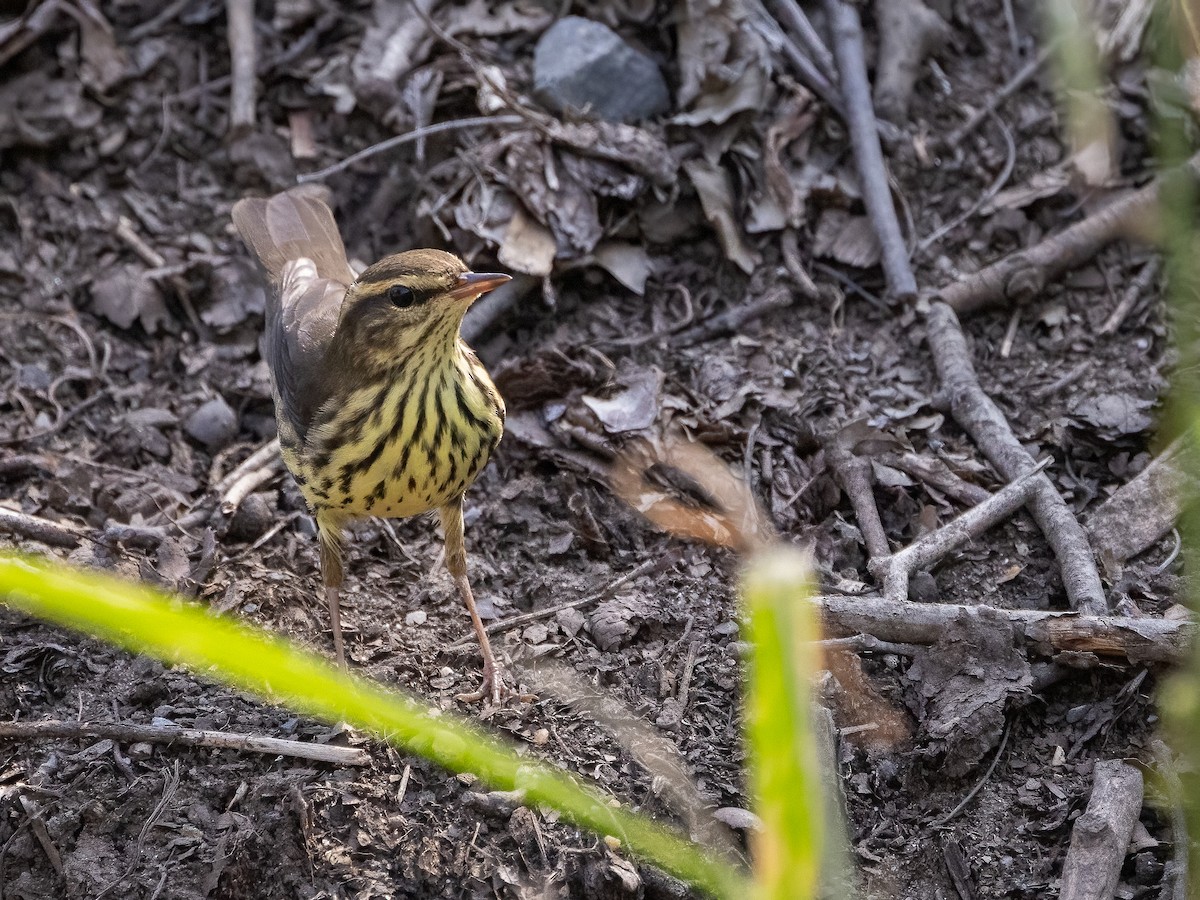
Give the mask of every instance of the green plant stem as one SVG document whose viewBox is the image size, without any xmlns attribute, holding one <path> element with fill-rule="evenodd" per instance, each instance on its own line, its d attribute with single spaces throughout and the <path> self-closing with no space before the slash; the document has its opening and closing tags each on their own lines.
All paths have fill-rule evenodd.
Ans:
<svg viewBox="0 0 1200 900">
<path fill-rule="evenodd" d="M 812 591 L 807 557 L 795 549 L 779 547 L 753 557 L 745 577 L 743 591 L 754 643 L 748 704 L 747 743 L 752 762 L 751 777 L 755 807 L 763 823 L 762 831 L 754 838 L 757 900 L 796 900 L 814 897 L 818 887 L 825 830 L 825 801 L 819 759 L 810 721 L 810 691 L 818 666 L 817 640 L 820 636 L 814 609 L 808 601 Z"/>
</svg>

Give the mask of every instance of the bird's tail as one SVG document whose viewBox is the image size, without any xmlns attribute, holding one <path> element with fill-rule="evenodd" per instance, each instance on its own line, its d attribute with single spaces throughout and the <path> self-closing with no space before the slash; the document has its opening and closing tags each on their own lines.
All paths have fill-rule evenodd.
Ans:
<svg viewBox="0 0 1200 900">
<path fill-rule="evenodd" d="M 318 276 L 350 285 L 354 278 L 332 211 L 325 201 L 313 195 L 311 188 L 292 188 L 269 198 L 244 198 L 235 204 L 232 211 L 233 221 L 244 242 L 251 248 L 276 284 L 280 282 L 284 266 L 291 260 L 306 258 L 314 263 Z"/>
</svg>

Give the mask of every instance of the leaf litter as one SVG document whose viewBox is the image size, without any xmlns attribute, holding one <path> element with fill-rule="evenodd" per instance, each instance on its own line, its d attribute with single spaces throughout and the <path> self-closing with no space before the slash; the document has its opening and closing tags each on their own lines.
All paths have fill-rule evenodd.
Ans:
<svg viewBox="0 0 1200 900">
<path fill-rule="evenodd" d="M 774 30 L 745 5 L 718 0 L 573 4 L 656 63 L 672 92 L 667 116 L 623 123 L 553 116 L 532 97 L 534 45 L 555 16 L 536 3 L 418 4 L 360 4 L 343 17 L 307 0 L 281 2 L 259 16 L 260 129 L 226 144 L 224 21 L 218 4 L 163 14 L 157 5 L 46 2 L 0 24 L 1 352 L 7 412 L 0 475 L 3 505 L 93 529 L 135 525 L 156 539 L 85 542 L 71 558 L 197 594 L 200 600 L 324 649 L 312 530 L 294 484 L 273 479 L 252 497 L 255 525 L 212 535 L 213 565 L 201 533 L 171 527 L 273 432 L 268 382 L 257 353 L 264 292 L 228 229 L 228 208 L 240 194 L 286 187 L 300 173 L 426 123 L 516 113 L 521 126 L 461 130 L 360 162 L 328 179 L 352 255 L 364 262 L 401 247 L 432 243 L 530 277 L 533 292 L 477 342 L 513 412 L 499 456 L 467 498 L 473 573 L 496 619 L 593 593 L 652 557 L 669 561 L 583 611 L 564 611 L 497 641 L 507 655 L 558 658 L 649 730 L 670 760 L 676 788 L 663 790 L 649 757 L 592 707 L 553 694 L 491 718 L 508 735 L 664 819 L 694 822 L 709 807 L 745 834 L 744 751 L 736 730 L 744 655 L 733 593 L 738 557 L 662 529 L 733 547 L 748 533 L 811 545 L 827 583 L 851 589 L 866 576 L 861 537 L 822 447 L 829 434 L 871 462 L 888 537 L 898 547 L 999 487 L 990 470 L 944 415 L 913 315 L 863 301 L 880 292 L 877 253 L 837 118 L 794 79 Z M 537 809 L 471 806 L 465 781 L 375 744 L 371 771 L 353 772 L 202 751 L 108 745 L 0 747 L 14 797 L 56 793 L 45 831 L 64 864 L 59 874 L 17 811 L 0 825 L 8 897 L 97 892 L 131 865 L 129 884 L 161 896 L 528 896 L 535 885 L 563 895 L 686 896 L 686 892 Z M 854 850 L 876 896 L 932 895 L 952 889 L 929 824 L 959 804 L 1012 729 L 1002 760 L 953 828 L 979 897 L 1044 896 L 1061 862 L 1068 799 L 1085 797 L 1094 758 L 1138 754 L 1152 740 L 1154 708 L 1142 681 L 1075 656 L 1059 661 L 1091 668 L 1044 687 L 995 621 L 967 621 L 912 657 L 886 651 L 847 655 L 831 686 Z M 1070 459 L 1056 477 L 1080 508 L 1096 504 L 1141 472 L 1162 388 L 1164 316 L 1157 300 L 1115 336 L 1089 327 L 1121 251 L 1112 248 L 1020 325 L 1009 355 L 996 354 L 1008 317 L 983 315 L 970 323 L 983 379 L 1023 434 Z M 317 741 L 346 737 L 187 674 L 4 615 L 0 703 L 9 717 L 169 722 Z M 395 522 L 399 545 L 370 525 L 345 603 L 356 666 L 448 705 L 473 670 L 472 654 L 448 650 L 463 624 L 426 522 Z M 951 22 L 982 54 L 951 44 L 914 98 L 905 141 L 891 148 L 894 176 L 923 236 L 976 200 L 997 150 L 984 136 L 926 166 L 914 147 L 961 124 L 955 108 L 981 106 L 1010 71 L 999 5 L 972 1 Z M 951 230 L 921 265 L 930 285 L 1060 227 L 1077 187 L 1047 88 L 1033 83 L 1000 112 L 1020 126 L 1014 177 L 974 226 Z M 1032 524 L 1021 515 L 919 580 L 928 598 L 1042 609 L 1061 600 L 1055 567 Z M 1125 564 L 1125 593 L 1152 615 L 1174 603 L 1173 576 L 1139 559 Z M 139 833 L 177 759 L 185 772 L 140 852 Z M 1109 40 L 1130 84 L 1140 84 L 1127 21 Z M 723 317 L 775 292 L 791 300 L 725 328 Z M 219 397 L 222 427 L 198 429 L 193 416 Z M 76 322 L 92 347 L 44 325 L 50 316 Z M 1128 876 L 1133 893 L 1156 889 L 1152 866 Z M 1135 90 L 1121 108 L 1145 134 Z M 1149 812 L 1143 822 L 1166 845 L 1164 826 Z M 125 215 L 144 247 L 114 226 Z"/>
</svg>

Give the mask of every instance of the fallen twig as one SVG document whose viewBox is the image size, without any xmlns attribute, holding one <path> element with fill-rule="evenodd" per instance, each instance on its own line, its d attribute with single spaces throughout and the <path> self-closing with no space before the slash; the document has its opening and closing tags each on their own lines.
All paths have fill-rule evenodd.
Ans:
<svg viewBox="0 0 1200 900">
<path fill-rule="evenodd" d="M 231 59 L 230 132 L 234 135 L 253 130 L 256 120 L 257 80 L 257 44 L 254 19 L 254 0 L 226 0 L 227 35 Z"/>
<path fill-rule="evenodd" d="M 858 525 L 871 560 L 882 560 L 888 558 L 891 552 L 874 496 L 869 462 L 856 455 L 836 437 L 825 444 L 826 457 L 853 506 Z"/>
<path fill-rule="evenodd" d="M 0 507 L 0 530 L 6 531 L 53 546 L 69 548 L 75 548 L 85 536 L 82 532 L 74 527 L 33 516 L 16 510 Z"/>
<path fill-rule="evenodd" d="M 212 491 L 217 494 L 222 495 L 226 494 L 236 482 L 243 478 L 247 473 L 261 469 L 273 459 L 280 457 L 280 450 L 278 438 L 271 438 L 212 486 Z"/>
<path fill-rule="evenodd" d="M 909 579 L 914 572 L 926 569 L 949 554 L 953 549 L 975 538 L 1009 517 L 1027 502 L 1038 487 L 1035 477 L 1050 463 L 1047 458 L 987 499 L 946 524 L 899 551 L 883 558 L 872 559 L 868 566 L 872 574 L 881 584 L 884 596 L 890 599 L 906 599 Z"/>
<path fill-rule="evenodd" d="M 953 310 L 944 303 L 933 301 L 927 313 L 927 336 L 941 384 L 950 401 L 952 414 L 1003 477 L 1013 481 L 1034 467 L 1034 460 L 1017 438 L 1000 410 L 979 384 L 961 326 Z M 1030 511 L 1058 560 L 1067 597 L 1072 608 L 1096 614 L 1106 611 L 1107 605 L 1098 570 L 1084 530 L 1047 477 L 1040 473 L 1036 478 L 1037 487 L 1031 497 Z"/>
<path fill-rule="evenodd" d="M 991 606 L 887 600 L 878 596 L 854 597 L 822 594 L 811 601 L 822 612 L 826 631 L 843 635 L 869 634 L 887 642 L 929 645 L 945 638 L 948 630 L 974 617 L 1006 622 L 1013 630 L 1014 638 L 1041 655 L 1052 656 L 1058 652 L 1088 653 L 1109 661 L 1123 659 L 1132 664 L 1177 664 L 1186 659 L 1198 627 L 1193 620 L 1084 615 L 1070 612 L 998 609 Z"/>
<path fill-rule="evenodd" d="M 1153 257 L 1144 264 L 1139 272 L 1129 283 L 1120 301 L 1097 332 L 1102 335 L 1111 334 L 1117 330 L 1158 276 L 1161 265 L 1158 257 Z"/>
<path fill-rule="evenodd" d="M 884 272 L 893 298 L 904 301 L 916 298 L 916 283 L 909 262 L 907 246 L 896 216 L 879 140 L 874 109 L 871 103 L 860 20 L 856 8 L 843 0 L 824 0 L 829 17 L 845 110 L 864 201 L 880 242 Z"/>
<path fill-rule="evenodd" d="M 823 75 L 817 66 L 794 41 L 791 35 L 784 31 L 772 18 L 768 21 L 777 28 L 783 54 L 792 66 L 799 81 L 811 90 L 826 103 L 829 107 L 840 115 L 844 112 L 843 104 L 835 86 Z"/>
<path fill-rule="evenodd" d="M 223 516 L 231 516 L 236 512 L 242 501 L 258 487 L 279 475 L 283 469 L 283 459 L 277 456 L 268 460 L 259 467 L 245 471 L 226 489 L 221 499 L 220 510 Z"/>
<path fill-rule="evenodd" d="M 611 582 L 601 590 L 582 598 L 557 604 L 543 609 L 507 618 L 490 625 L 485 629 L 489 637 L 554 616 L 561 611 L 580 608 L 604 600 L 621 587 L 639 576 L 664 569 L 674 564 L 677 558 L 674 554 L 668 554 L 667 557 L 648 560 Z M 446 649 L 451 650 L 475 643 L 477 639 L 472 633 L 449 645 Z"/>
<path fill-rule="evenodd" d="M 786 289 L 769 290 L 761 296 L 733 306 L 718 314 L 676 333 L 671 339 L 672 346 L 686 347 L 730 333 L 738 332 L 747 323 L 776 310 L 785 308 L 791 305 L 794 299 L 793 293 Z"/>
<path fill-rule="evenodd" d="M 271 465 L 273 460 L 280 460 L 280 448 L 277 438 L 271 438 L 211 487 L 205 497 L 200 500 L 183 516 L 174 523 L 178 528 L 186 533 L 190 529 L 204 525 L 209 522 L 217 505 L 230 503 L 230 493 L 234 486 L 244 479 L 252 478 L 252 473 L 260 472 Z M 253 489 L 253 484 L 250 490 L 237 499 L 239 504 Z"/>
<path fill-rule="evenodd" d="M 123 743 L 159 743 L 232 750 L 307 759 L 339 765 L 369 765 L 371 755 L 364 749 L 234 733 L 169 726 L 116 723 L 94 723 L 63 721 L 38 721 L 34 722 L 0 722 L 0 740 L 93 739 L 107 739 Z"/>
<path fill-rule="evenodd" d="M 832 55 L 819 34 L 796 0 L 771 0 L 771 5 L 784 27 L 792 33 L 801 44 L 806 55 L 816 67 L 831 87 L 836 87 L 837 73 Z"/>
<path fill-rule="evenodd" d="M 918 646 L 910 644 L 903 644 L 881 640 L 872 635 L 866 634 L 858 634 L 846 637 L 821 639 L 818 643 L 822 649 L 848 651 L 861 653 L 868 652 L 886 653 L 904 657 L 913 657 L 918 651 Z"/>
<path fill-rule="evenodd" d="M 858 14 L 843 0 L 826 0 L 836 37 L 835 50 L 849 114 L 848 120 L 865 199 L 874 192 L 874 201 L 866 204 L 873 225 L 885 250 L 885 267 L 897 270 L 888 276 L 895 292 L 899 283 L 915 294 L 915 280 L 901 240 L 897 215 L 886 189 L 887 180 L 872 111 Z M 1035 466 L 997 406 L 981 388 L 961 327 L 951 307 L 934 300 L 927 311 L 927 341 L 944 391 L 949 398 L 952 414 L 1005 479 L 1012 482 Z M 1038 485 L 1029 508 L 1057 558 L 1071 607 L 1096 614 L 1107 609 L 1101 580 L 1084 531 L 1045 475 L 1037 475 Z"/>
<path fill-rule="evenodd" d="M 996 124 L 1005 140 L 1006 158 L 1001 171 L 984 192 L 980 194 L 968 208 L 948 221 L 924 238 L 918 240 L 916 246 L 919 251 L 925 250 L 937 242 L 944 236 L 970 219 L 987 203 L 994 198 L 1008 181 L 1014 169 L 1017 156 L 1015 141 L 1011 130 L 1003 120 L 996 116 Z"/>
<path fill-rule="evenodd" d="M 1008 99 L 1022 87 L 1042 68 L 1049 58 L 1051 52 L 1047 49 L 1042 49 L 1035 57 L 1024 65 L 1002 88 L 990 97 L 985 105 L 974 111 L 963 124 L 949 133 L 944 140 L 945 145 L 952 148 L 960 145 L 964 139 L 978 127 L 986 117 L 993 113 Z"/>
<path fill-rule="evenodd" d="M 358 162 L 405 144 L 435 134 L 478 127 L 501 125 L 518 125 L 527 122 L 525 117 L 518 115 L 502 115 L 472 117 L 427 125 L 377 143 L 355 153 L 339 162 L 317 171 L 297 176 L 297 183 L 304 183 L 322 180 L 345 169 Z"/>
<path fill-rule="evenodd" d="M 1126 193 L 1086 218 L 1031 247 L 1018 251 L 948 285 L 939 291 L 939 298 L 958 312 L 971 312 L 999 302 L 1023 303 L 1041 295 L 1048 282 L 1062 273 L 1077 267 L 1093 257 L 1104 246 L 1119 238 L 1146 234 L 1156 211 L 1159 186 L 1163 183 L 1163 174 L 1142 188 Z M 1193 158 L 1186 167 L 1193 177 L 1200 176 L 1200 158 Z"/>
<path fill-rule="evenodd" d="M 1075 822 L 1061 878 L 1059 900 L 1104 900 L 1114 896 L 1135 823 L 1138 819 L 1143 801 L 1143 779 L 1141 771 L 1120 760 L 1096 761 L 1093 772 L 1093 791 L 1086 810 Z"/>
<path fill-rule="evenodd" d="M 138 234 L 131 219 L 126 216 L 122 215 L 117 218 L 117 224 L 114 229 L 115 235 L 125 242 L 143 262 L 153 269 L 163 269 L 166 265 L 166 260 Z"/>
<path fill-rule="evenodd" d="M 939 460 L 926 458 L 912 452 L 898 453 L 882 456 L 881 463 L 899 470 L 921 481 L 928 487 L 967 505 L 973 505 L 983 502 L 992 495 L 981 486 L 967 481 L 959 476 L 951 469 Z"/>
<path fill-rule="evenodd" d="M 991 763 L 986 771 L 962 800 L 951 810 L 934 822 L 931 827 L 936 828 L 942 827 L 955 818 L 963 811 L 983 786 L 991 777 L 999 761 L 1003 754 L 1012 731 L 1013 725 L 1010 720 L 1006 725 L 999 745 Z"/>
</svg>

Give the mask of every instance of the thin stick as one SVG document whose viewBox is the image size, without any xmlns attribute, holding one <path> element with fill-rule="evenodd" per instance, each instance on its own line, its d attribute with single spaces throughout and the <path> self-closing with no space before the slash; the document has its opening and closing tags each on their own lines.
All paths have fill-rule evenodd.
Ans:
<svg viewBox="0 0 1200 900">
<path fill-rule="evenodd" d="M 257 69 L 257 44 L 254 19 L 254 0 L 226 0 L 227 26 L 227 35 L 231 58 L 230 132 L 238 134 L 253 130 L 256 121 Z"/>
<path fill-rule="evenodd" d="M 985 191 L 977 197 L 970 207 L 944 224 L 926 237 L 918 241 L 916 246 L 918 251 L 923 251 L 939 240 L 945 235 L 967 221 L 996 196 L 1010 178 L 1014 169 L 1017 156 L 1015 141 L 1010 128 L 996 115 L 996 123 L 1005 141 L 1006 157 L 1001 171 Z"/>
<path fill-rule="evenodd" d="M 0 530 L 6 531 L 53 546 L 69 548 L 75 548 L 86 535 L 72 527 L 0 506 Z"/>
<path fill-rule="evenodd" d="M 953 416 L 1003 477 L 1012 481 L 1035 466 L 1033 459 L 1017 438 L 1001 411 L 979 384 L 962 329 L 952 309 L 944 303 L 934 301 L 927 312 L 927 336 L 941 384 L 950 398 Z M 1107 610 L 1103 586 L 1084 530 L 1048 478 L 1040 473 L 1037 490 L 1031 496 L 1030 511 L 1058 560 L 1069 603 L 1073 608 L 1096 614 Z"/>
<path fill-rule="evenodd" d="M 175 0 L 163 8 L 154 16 L 131 29 L 127 34 L 127 39 L 130 44 L 136 43 L 155 32 L 182 13 L 185 8 L 190 4 L 191 0 Z"/>
<path fill-rule="evenodd" d="M 945 143 L 947 147 L 957 147 L 972 132 L 977 128 L 988 115 L 993 113 L 1035 75 L 1049 59 L 1050 53 L 1049 49 L 1042 49 L 1039 53 L 1016 73 L 1000 90 L 990 97 L 985 105 L 973 112 L 963 124 L 946 136 Z"/>
<path fill-rule="evenodd" d="M 913 657 L 918 651 L 918 645 L 903 644 L 881 640 L 869 634 L 858 634 L 850 636 L 837 638 L 827 638 L 816 642 L 822 649 L 852 652 L 876 652 L 905 657 Z"/>
<path fill-rule="evenodd" d="M 963 799 L 951 810 L 932 824 L 931 828 L 940 828 L 959 815 L 966 807 L 992 775 L 1004 751 L 1012 731 L 1012 723 L 1010 720 L 1006 726 L 1001 741 L 993 759 L 987 770 L 984 774 Z"/>
<path fill-rule="evenodd" d="M 671 339 L 673 347 L 686 347 L 730 333 L 736 333 L 746 324 L 773 311 L 786 308 L 792 305 L 795 296 L 788 289 L 780 289 L 770 290 L 760 297 L 735 305 L 712 317 L 676 333 Z"/>
<path fill-rule="evenodd" d="M 869 556 L 871 560 L 883 560 L 889 557 L 891 551 L 873 493 L 871 470 L 868 462 L 841 445 L 835 437 L 826 447 L 826 455 L 840 483 L 850 500 Z"/>
<path fill-rule="evenodd" d="M 224 494 L 230 489 L 232 485 L 248 473 L 260 469 L 272 459 L 280 456 L 280 446 L 277 438 L 273 438 L 265 443 L 217 482 L 212 489 L 216 494 Z"/>
<path fill-rule="evenodd" d="M 411 764 L 406 764 L 403 770 L 397 792 L 396 805 L 398 809 L 403 803 L 406 795 L 411 773 Z"/>
<path fill-rule="evenodd" d="M 700 641 L 691 641 L 689 645 L 681 675 L 677 699 L 679 706 L 680 716 L 686 711 L 696 659 L 700 644 Z"/>
<path fill-rule="evenodd" d="M 830 20 L 841 87 L 845 98 L 846 116 L 862 189 L 863 200 L 881 245 L 883 267 L 892 296 L 901 302 L 916 298 L 916 283 L 909 262 L 907 246 L 896 216 L 879 139 L 865 61 L 861 23 L 856 9 L 842 0 L 825 0 L 825 7 Z"/>
<path fill-rule="evenodd" d="M 242 475 L 227 489 L 222 498 L 220 507 L 222 515 L 229 516 L 234 514 L 244 499 L 258 487 L 276 477 L 283 470 L 283 463 L 282 458 L 274 458 L 259 468 L 247 472 Z"/>
<path fill-rule="evenodd" d="M 298 176 L 297 182 L 302 184 L 309 182 L 322 180 L 345 169 L 358 162 L 405 144 L 431 135 L 477 127 L 504 125 L 518 125 L 526 122 L 525 118 L 519 115 L 501 115 L 472 117 L 427 125 L 388 139 L 363 149 L 337 163 L 320 170 Z"/>
<path fill-rule="evenodd" d="M 114 233 L 121 239 L 149 266 L 153 269 L 162 269 L 166 263 L 165 258 L 150 246 L 137 232 L 131 219 L 121 214 L 114 229 Z"/>
<path fill-rule="evenodd" d="M 1143 265 L 1141 269 L 1128 285 L 1120 301 L 1098 331 L 1099 335 L 1106 335 L 1115 332 L 1123 323 L 1134 307 L 1148 289 L 1158 275 L 1161 265 L 1159 257 L 1153 257 Z"/>
<path fill-rule="evenodd" d="M 772 0 L 771 5 L 786 29 L 790 30 L 801 43 L 805 52 L 831 85 L 836 84 L 837 74 L 832 55 L 819 34 L 796 0 Z"/>
<path fill-rule="evenodd" d="M 926 312 L 927 340 L 943 390 L 949 398 L 953 416 L 1004 478 L 1011 482 L 1035 467 L 1034 461 L 1017 438 L 1003 414 L 980 385 L 962 328 L 951 306 L 934 299 Z M 841 0 L 825 0 L 835 27 L 835 53 L 839 64 L 856 159 L 865 199 L 869 196 L 868 186 L 878 192 L 873 203 L 867 203 L 871 221 L 884 247 L 898 248 L 900 229 L 895 209 L 886 193 L 887 179 L 873 117 L 865 66 L 862 34 L 856 11 Z M 1031 496 L 1030 511 L 1057 557 L 1070 606 L 1086 612 L 1099 613 L 1107 609 L 1103 586 L 1084 530 L 1047 477 L 1038 474 L 1038 490 Z M 894 293 L 898 284 L 916 286 L 906 253 L 894 252 L 890 263 L 884 262 L 901 270 L 895 282 L 889 274 Z"/>
<path fill-rule="evenodd" d="M 579 608 L 601 601 L 633 579 L 666 566 L 673 564 L 675 559 L 672 555 L 659 559 L 651 559 L 644 562 L 631 571 L 619 577 L 599 591 L 579 599 L 568 601 L 543 609 L 505 619 L 487 626 L 484 631 L 490 636 L 508 631 L 555 615 L 560 611 Z M 449 645 L 446 649 L 454 649 L 475 643 L 476 639 L 473 633 Z"/>
<path fill-rule="evenodd" d="M 991 495 L 987 490 L 958 476 L 952 469 L 940 460 L 929 459 L 910 451 L 898 454 L 886 454 L 880 461 L 889 466 L 900 470 L 924 483 L 927 487 L 931 488 L 968 506 L 973 506 L 988 499 Z"/>
<path fill-rule="evenodd" d="M 339 765 L 361 766 L 370 764 L 370 754 L 364 749 L 296 741 L 235 733 L 166 726 L 117 723 L 93 723 L 53 720 L 32 722 L 0 722 L 0 740 L 93 739 L 108 739 L 123 743 L 158 743 L 232 750 L 307 759 Z"/>
<path fill-rule="evenodd" d="M 280 449 L 278 439 L 273 437 L 211 487 L 210 492 L 190 508 L 188 512 L 174 523 L 180 530 L 186 533 L 189 529 L 203 525 L 208 522 L 218 502 L 228 502 L 228 492 L 240 481 L 252 473 L 259 471 L 269 464 L 273 458 L 280 458 Z"/>
<path fill-rule="evenodd" d="M 907 598 L 909 578 L 913 572 L 929 568 L 959 546 L 977 537 L 1008 518 L 1025 504 L 1039 487 L 1035 479 L 1050 462 L 1050 458 L 1046 458 L 983 502 L 901 550 L 884 558 L 872 560 L 868 565 L 873 575 L 882 583 L 884 596 L 890 599 L 901 600 Z"/>
</svg>

